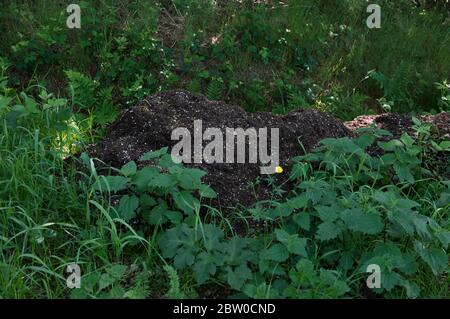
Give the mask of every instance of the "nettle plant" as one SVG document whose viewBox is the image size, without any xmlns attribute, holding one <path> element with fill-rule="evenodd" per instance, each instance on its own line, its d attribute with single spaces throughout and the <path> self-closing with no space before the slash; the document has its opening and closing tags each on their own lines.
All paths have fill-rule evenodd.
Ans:
<svg viewBox="0 0 450 319">
<path fill-rule="evenodd" d="M 120 199 L 113 210 L 118 217 L 128 222 L 139 219 L 160 230 L 152 235 L 163 258 L 179 273 L 192 274 L 197 287 L 212 282 L 227 286 L 227 295 L 257 298 L 332 298 L 364 295 L 368 265 L 376 264 L 381 269 L 381 287 L 372 290 L 376 293 L 399 295 L 405 293 L 409 298 L 421 295 L 418 281 L 422 273 L 435 278 L 448 271 L 448 246 L 450 242 L 449 225 L 442 221 L 448 220 L 450 183 L 435 176 L 432 171 L 424 168 L 423 156 L 428 150 L 429 129 L 416 120 L 417 139 L 404 134 L 398 140 L 377 141 L 390 132 L 376 129 L 364 129 L 358 138 L 324 139 L 315 151 L 295 159 L 288 181 L 292 187 L 285 201 L 280 202 L 270 201 L 260 202 L 245 211 L 246 218 L 264 222 L 265 226 L 259 230 L 249 230 L 245 237 L 234 235 L 229 219 L 221 217 L 219 221 L 206 217 L 203 213 L 202 199 L 217 196 L 211 188 L 201 183 L 203 171 L 184 167 L 173 162 L 166 148 L 146 154 L 139 159 L 153 165 L 138 169 L 134 161 L 119 169 L 116 176 L 100 176 L 92 187 L 96 190 L 107 190 L 117 193 Z M 434 151 L 439 152 L 449 151 L 442 141 Z M 383 152 L 381 156 L 370 155 L 369 149 Z"/>
<path fill-rule="evenodd" d="M 115 169 L 117 175 L 97 176 L 92 188 L 95 191 L 106 191 L 110 193 L 120 193 L 118 205 L 114 209 L 119 218 L 127 222 L 138 217 L 151 225 L 157 226 L 169 223 L 177 225 L 181 223 L 186 217 L 189 222 L 193 223 L 198 216 L 201 205 L 199 198 L 213 198 L 217 195 L 210 187 L 201 183 L 201 179 L 206 173 L 199 169 L 184 167 L 180 164 L 173 161 L 171 155 L 167 153 L 168 147 L 146 153 L 139 158 L 139 162 L 144 162 L 149 165 L 139 170 L 136 162 L 132 161 L 126 164 L 119 170 Z M 90 165 L 88 158 L 84 155 L 85 164 Z"/>
<path fill-rule="evenodd" d="M 282 296 L 305 297 L 305 283 L 313 277 L 297 275 L 296 271 L 304 271 L 312 267 L 303 260 L 297 261 L 299 257 L 308 258 L 318 267 L 335 269 L 334 276 L 343 278 L 355 284 L 367 277 L 367 266 L 374 263 L 381 268 L 381 288 L 373 290 L 378 293 L 389 292 L 396 286 L 404 287 L 408 297 L 417 297 L 421 291 L 414 280 L 420 271 L 431 272 L 436 276 L 448 271 L 448 255 L 446 251 L 450 242 L 450 232 L 447 225 L 440 225 L 436 217 L 448 215 L 449 203 L 448 199 L 449 183 L 425 176 L 431 172 L 421 167 L 424 148 L 405 133 L 400 139 L 377 143 L 384 153 L 381 157 L 369 155 L 366 149 L 374 146 L 377 136 L 386 135 L 387 131 L 377 130 L 364 133 L 357 138 L 324 139 L 314 152 L 297 158 L 289 178 L 297 185 L 284 203 L 275 203 L 270 209 L 266 209 L 265 219 L 275 222 L 276 226 L 272 238 L 280 243 L 270 246 L 267 251 L 276 256 L 266 267 L 282 278 L 289 270 L 289 280 L 284 285 Z M 335 279 L 329 281 L 337 285 L 328 296 L 340 296 L 348 291 L 345 283 Z M 264 215 L 257 211 L 258 218 Z M 439 195 L 434 199 L 430 194 Z M 279 263 L 277 269 L 274 262 Z"/>
</svg>

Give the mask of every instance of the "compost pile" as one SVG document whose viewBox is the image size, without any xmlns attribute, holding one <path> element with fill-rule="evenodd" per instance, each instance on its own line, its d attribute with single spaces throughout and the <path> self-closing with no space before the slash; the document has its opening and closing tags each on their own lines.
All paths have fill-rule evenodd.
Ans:
<svg viewBox="0 0 450 319">
<path fill-rule="evenodd" d="M 212 101 L 201 95 L 183 91 L 174 91 L 170 92 L 151 95 L 132 108 L 123 111 L 116 122 L 109 127 L 105 138 L 98 143 L 89 147 L 88 152 L 91 157 L 95 157 L 112 166 L 119 167 L 132 160 L 136 160 L 146 152 L 159 149 L 166 146 L 170 148 L 179 141 L 171 139 L 172 130 L 181 127 L 187 128 L 193 136 L 194 120 L 202 120 L 203 131 L 207 128 L 219 128 L 225 137 L 225 128 L 240 128 L 244 129 L 253 128 L 267 128 L 269 132 L 271 128 L 279 128 L 280 166 L 284 168 L 284 173 L 275 175 L 277 179 L 287 179 L 292 157 L 303 154 L 303 147 L 309 152 L 320 140 L 326 137 L 341 137 L 350 135 L 350 130 L 345 127 L 343 123 L 324 113 L 313 110 L 306 110 L 300 109 L 283 116 L 264 112 L 248 113 L 240 107 L 227 105 L 222 102 Z M 203 177 L 203 182 L 211 186 L 218 194 L 218 204 L 222 207 L 230 207 L 239 203 L 245 206 L 270 197 L 272 187 L 262 182 L 256 187 L 251 187 L 250 183 L 255 181 L 259 177 L 262 181 L 268 175 L 260 175 L 260 163 L 248 163 L 248 155 L 245 163 L 184 164 L 188 167 L 200 168 L 206 171 L 207 175 Z M 269 144 L 268 150 L 270 154 L 270 133 L 268 138 Z M 203 146 L 210 142 L 204 141 Z M 246 144 L 250 141 L 247 137 Z"/>
<path fill-rule="evenodd" d="M 280 166 L 284 168 L 284 173 L 272 175 L 278 182 L 287 180 L 293 158 L 313 149 L 322 138 L 353 136 L 356 129 L 374 124 L 380 128 L 390 130 L 396 138 L 403 132 L 411 131 L 411 118 L 394 114 L 371 115 L 359 117 L 352 121 L 344 123 L 324 113 L 314 110 L 299 109 L 285 115 L 276 115 L 266 112 L 248 113 L 240 107 L 228 105 L 217 101 L 212 101 L 201 95 L 184 91 L 173 91 L 150 95 L 134 107 L 123 111 L 116 122 L 109 126 L 105 139 L 87 149 L 88 154 L 114 167 L 120 167 L 130 161 L 137 161 L 144 153 L 166 147 L 172 148 L 179 140 L 171 140 L 172 131 L 177 128 L 187 128 L 193 137 L 194 133 L 194 120 L 202 120 L 203 131 L 207 128 L 219 128 L 225 137 L 226 128 L 258 129 L 263 128 L 279 128 Z M 188 167 L 200 168 L 207 172 L 202 181 L 212 187 L 220 195 L 214 204 L 222 208 L 238 205 L 249 206 L 257 201 L 270 198 L 273 193 L 269 183 L 259 182 L 256 187 L 254 181 L 264 181 L 268 175 L 261 175 L 259 163 L 248 163 L 248 151 L 245 163 L 184 164 Z M 450 129 L 450 117 L 448 113 L 442 113 L 436 116 L 421 117 L 423 121 L 434 124 L 440 136 L 448 136 Z M 210 141 L 203 141 L 204 148 Z M 249 139 L 245 141 L 247 152 Z M 270 137 L 268 137 L 269 145 L 268 149 L 270 154 Z"/>
</svg>

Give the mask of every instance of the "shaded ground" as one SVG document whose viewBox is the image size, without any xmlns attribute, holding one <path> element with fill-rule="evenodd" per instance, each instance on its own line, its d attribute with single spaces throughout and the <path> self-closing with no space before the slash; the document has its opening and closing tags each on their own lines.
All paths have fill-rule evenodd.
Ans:
<svg viewBox="0 0 450 319">
<path fill-rule="evenodd" d="M 171 141 L 172 130 L 178 127 L 185 127 L 193 134 L 193 126 L 194 120 L 202 119 L 203 123 L 203 130 L 209 127 L 219 128 L 225 137 L 225 128 L 269 128 L 279 128 L 280 138 L 280 165 L 285 169 L 283 174 L 277 174 L 277 178 L 286 178 L 291 158 L 303 153 L 299 140 L 306 150 L 311 150 L 318 141 L 326 137 L 342 137 L 350 134 L 349 130 L 339 121 L 326 114 L 312 110 L 298 110 L 283 116 L 275 115 L 268 113 L 247 113 L 241 107 L 227 105 L 221 102 L 211 101 L 201 95 L 182 91 L 164 93 L 151 95 L 133 108 L 123 111 L 118 120 L 110 126 L 105 139 L 89 148 L 90 156 L 98 158 L 110 165 L 119 167 L 131 160 L 136 160 L 144 153 L 167 146 L 171 147 L 179 141 Z M 268 175 L 260 175 L 260 165 L 247 163 L 243 164 L 204 164 L 185 164 L 189 167 L 199 167 L 208 172 L 203 181 L 213 187 L 219 195 L 219 204 L 223 207 L 233 206 L 237 204 L 248 205 L 254 203 L 256 199 L 268 199 L 271 194 L 271 186 L 261 183 L 255 190 L 248 184 L 259 177 L 263 178 Z M 203 146 L 210 142 L 204 141 Z"/>
</svg>

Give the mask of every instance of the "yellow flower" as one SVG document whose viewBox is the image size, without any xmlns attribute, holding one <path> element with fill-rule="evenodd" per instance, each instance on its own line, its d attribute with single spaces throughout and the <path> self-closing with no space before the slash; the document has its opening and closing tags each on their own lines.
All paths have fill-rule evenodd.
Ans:
<svg viewBox="0 0 450 319">
<path fill-rule="evenodd" d="M 276 173 L 282 173 L 283 172 L 283 168 L 281 166 L 277 166 L 275 170 Z"/>
</svg>

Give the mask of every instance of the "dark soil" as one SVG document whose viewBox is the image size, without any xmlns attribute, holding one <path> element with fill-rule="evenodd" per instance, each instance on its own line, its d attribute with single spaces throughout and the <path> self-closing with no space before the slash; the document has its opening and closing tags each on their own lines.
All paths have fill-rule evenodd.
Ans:
<svg viewBox="0 0 450 319">
<path fill-rule="evenodd" d="M 283 116 L 279 116 L 268 113 L 247 113 L 241 107 L 227 105 L 221 102 L 211 101 L 204 96 L 183 91 L 175 91 L 166 93 L 155 94 L 148 97 L 133 108 L 123 111 L 116 122 L 110 126 L 105 138 L 100 142 L 87 149 L 91 157 L 95 157 L 114 167 L 119 167 L 131 160 L 136 160 L 144 153 L 167 146 L 171 149 L 178 141 L 171 141 L 172 130 L 178 127 L 185 127 L 193 134 L 193 126 L 194 120 L 203 120 L 203 130 L 209 127 L 219 128 L 225 137 L 225 128 L 260 128 L 267 127 L 268 131 L 272 128 L 279 128 L 280 140 L 280 166 L 284 168 L 284 173 L 276 174 L 277 178 L 286 179 L 293 157 L 303 154 L 301 143 L 307 151 L 311 150 L 320 140 L 326 137 L 341 137 L 349 135 L 350 131 L 339 121 L 326 114 L 312 110 L 298 110 Z M 268 175 L 260 175 L 260 165 L 248 163 L 240 164 L 184 164 L 188 167 L 198 167 L 208 172 L 202 181 L 211 186 L 219 194 L 218 203 L 221 207 L 228 207 L 240 204 L 245 206 L 253 204 L 257 200 L 268 199 L 271 195 L 271 186 L 261 183 L 255 190 L 249 185 L 259 177 L 263 179 Z M 209 142 L 205 141 L 204 146 Z"/>
<path fill-rule="evenodd" d="M 361 116 L 352 121 L 344 123 L 324 113 L 314 110 L 299 109 L 283 116 L 264 112 L 248 113 L 239 107 L 227 105 L 222 102 L 212 101 L 201 95 L 183 91 L 173 91 L 149 96 L 134 107 L 123 111 L 116 122 L 110 126 L 105 138 L 98 143 L 89 147 L 88 152 L 90 156 L 100 159 L 108 165 L 119 167 L 132 160 L 136 161 L 144 153 L 167 146 L 171 149 L 178 141 L 171 141 L 172 130 L 179 127 L 186 127 L 194 137 L 193 120 L 202 120 L 203 131 L 207 128 L 219 128 L 225 138 L 225 128 L 268 128 L 279 128 L 280 166 L 284 168 L 284 173 L 274 175 L 279 182 L 287 179 L 292 158 L 304 153 L 300 142 L 307 152 L 312 150 L 321 139 L 328 137 L 336 137 L 352 136 L 357 128 L 366 127 L 374 123 L 379 127 L 391 131 L 396 138 L 403 132 L 411 132 L 412 123 L 410 117 L 392 114 Z M 185 164 L 185 166 L 201 168 L 207 172 L 203 182 L 213 187 L 219 196 L 213 204 L 221 208 L 232 207 L 238 204 L 249 206 L 259 200 L 269 199 L 273 196 L 272 187 L 268 183 L 260 182 L 257 187 L 251 187 L 250 183 L 263 180 L 268 176 L 260 174 L 260 164 L 245 163 L 239 164 L 204 163 L 202 164 Z M 438 115 L 421 117 L 422 121 L 434 124 L 438 136 L 447 138 L 450 133 L 450 116 L 447 112 Z M 210 142 L 204 141 L 203 146 Z M 245 159 L 248 163 L 248 153 Z M 248 150 L 248 138 L 246 147 Z"/>
</svg>

